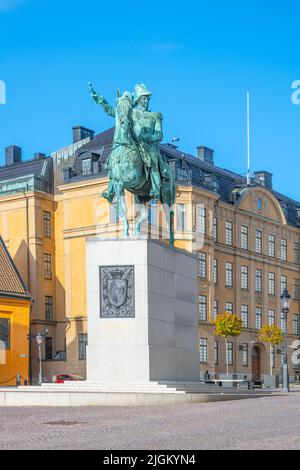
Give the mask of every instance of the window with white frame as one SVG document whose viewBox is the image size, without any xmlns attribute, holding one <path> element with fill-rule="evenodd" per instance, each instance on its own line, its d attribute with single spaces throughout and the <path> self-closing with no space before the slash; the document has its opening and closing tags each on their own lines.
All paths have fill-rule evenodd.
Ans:
<svg viewBox="0 0 300 470">
<path fill-rule="evenodd" d="M 228 365 L 232 366 L 233 364 L 233 343 L 231 342 L 227 342 L 227 359 Z"/>
<path fill-rule="evenodd" d="M 262 232 L 260 230 L 256 230 L 255 235 L 255 252 L 261 254 L 262 252 Z"/>
<path fill-rule="evenodd" d="M 148 212 L 148 221 L 149 225 L 151 225 L 155 227 L 158 225 L 158 208 L 157 201 L 152 199 L 149 203 Z"/>
<path fill-rule="evenodd" d="M 225 271 L 226 271 L 225 275 L 225 279 L 226 287 L 233 287 L 233 263 L 229 262 L 226 262 L 225 265 Z"/>
<path fill-rule="evenodd" d="M 206 363 L 208 362 L 207 347 L 207 338 L 200 338 L 199 344 L 200 356 L 200 363 Z"/>
<path fill-rule="evenodd" d="M 213 310 L 213 320 L 215 320 L 217 318 L 218 314 L 218 300 L 215 299 L 214 301 Z"/>
<path fill-rule="evenodd" d="M 213 218 L 213 233 L 212 233 L 214 241 L 218 241 L 218 219 L 215 215 Z"/>
<path fill-rule="evenodd" d="M 243 344 L 242 357 L 243 366 L 246 367 L 248 366 L 248 345 L 249 344 L 245 343 Z"/>
<path fill-rule="evenodd" d="M 258 307 L 256 309 L 256 329 L 259 330 L 261 329 L 262 325 L 262 308 Z"/>
<path fill-rule="evenodd" d="M 206 231 L 206 210 L 202 205 L 198 205 L 197 208 L 197 227 L 198 233 L 202 234 L 200 235 L 205 235 Z"/>
<path fill-rule="evenodd" d="M 269 272 L 269 284 L 268 293 L 271 295 L 275 295 L 275 273 L 273 272 Z"/>
<path fill-rule="evenodd" d="M 280 326 L 281 330 L 285 333 L 286 325 L 285 313 L 283 312 L 281 312 L 281 319 Z"/>
<path fill-rule="evenodd" d="M 275 348 L 272 344 L 271 349 L 271 364 L 272 368 L 275 368 Z"/>
<path fill-rule="evenodd" d="M 281 239 L 280 250 L 280 254 L 281 260 L 286 261 L 287 259 L 287 240 L 283 238 Z"/>
<path fill-rule="evenodd" d="M 247 250 L 248 250 L 248 227 L 244 225 L 242 225 L 241 228 L 241 248 Z"/>
<path fill-rule="evenodd" d="M 199 320 L 202 321 L 207 321 L 207 297 L 204 295 L 199 295 Z"/>
<path fill-rule="evenodd" d="M 259 293 L 263 292 L 262 291 L 262 270 L 260 269 L 256 269 L 255 274 L 255 291 Z"/>
<path fill-rule="evenodd" d="M 275 310 L 273 309 L 269 309 L 268 314 L 268 322 L 269 326 L 271 326 L 275 325 Z"/>
<path fill-rule="evenodd" d="M 294 300 L 298 301 L 299 299 L 299 281 L 298 279 L 294 279 L 293 282 L 293 296 Z"/>
<path fill-rule="evenodd" d="M 271 257 L 275 257 L 275 235 L 271 234 L 269 234 L 269 238 L 268 255 Z"/>
<path fill-rule="evenodd" d="M 184 232 L 185 232 L 187 223 L 186 209 L 186 205 L 184 204 L 176 204 L 176 225 L 177 231 Z"/>
<path fill-rule="evenodd" d="M 293 334 L 299 336 L 299 314 L 293 314 Z"/>
<path fill-rule="evenodd" d="M 202 252 L 200 252 L 198 253 L 199 271 L 199 277 L 202 278 L 206 278 L 207 273 L 206 264 L 206 253 Z"/>
<path fill-rule="evenodd" d="M 287 287 L 287 276 L 285 275 L 281 275 L 281 295 Z"/>
<path fill-rule="evenodd" d="M 228 245 L 232 246 L 233 242 L 233 225 L 231 221 L 226 221 L 225 228 L 225 241 L 226 245 Z"/>
<path fill-rule="evenodd" d="M 242 304 L 241 307 L 241 315 L 242 325 L 244 328 L 248 328 L 248 305 Z"/>
<path fill-rule="evenodd" d="M 214 343 L 214 364 L 217 365 L 218 363 L 219 349 L 219 345 L 217 340 L 215 340 Z"/>
<path fill-rule="evenodd" d="M 225 307 L 226 312 L 231 313 L 229 314 L 233 314 L 233 303 L 231 302 L 226 302 Z"/>
<path fill-rule="evenodd" d="M 241 266 L 241 288 L 244 289 L 248 289 L 248 267 L 246 266 Z"/>
<path fill-rule="evenodd" d="M 213 264 L 213 280 L 214 284 L 217 284 L 218 282 L 218 260 L 216 259 L 214 259 Z"/>
<path fill-rule="evenodd" d="M 294 263 L 299 263 L 299 242 L 296 242 L 295 240 L 293 247 L 293 259 Z"/>
</svg>

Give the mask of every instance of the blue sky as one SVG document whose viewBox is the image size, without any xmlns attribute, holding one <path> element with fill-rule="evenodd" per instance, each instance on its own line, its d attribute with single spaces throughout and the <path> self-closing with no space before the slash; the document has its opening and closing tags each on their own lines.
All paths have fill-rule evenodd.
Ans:
<svg viewBox="0 0 300 470">
<path fill-rule="evenodd" d="M 215 150 L 216 165 L 242 173 L 246 173 L 246 90 L 251 91 L 251 171 L 266 169 L 273 173 L 274 188 L 300 201 L 300 150 L 299 141 L 300 107 L 291 103 L 292 82 L 300 79 L 299 52 L 300 37 L 299 12 L 295 2 L 272 0 L 256 1 L 193 1 L 177 2 L 172 1 L 131 2 L 90 0 L 86 2 L 47 0 L 0 0 L 0 80 L 5 80 L 7 87 L 7 105 L 0 105 L 0 163 L 4 163 L 4 147 L 14 143 L 23 147 L 23 158 L 31 158 L 34 152 L 40 151 L 48 153 L 72 142 L 71 126 L 79 123 L 100 132 L 113 125 L 112 118 L 106 116 L 89 98 L 87 87 L 88 80 L 109 100 L 114 102 L 116 89 L 133 89 L 135 83 L 144 82 L 153 92 L 151 110 L 163 112 L 165 141 L 171 141 L 173 136 L 180 136 L 180 149 L 194 154 L 197 145 L 207 145 Z"/>
</svg>

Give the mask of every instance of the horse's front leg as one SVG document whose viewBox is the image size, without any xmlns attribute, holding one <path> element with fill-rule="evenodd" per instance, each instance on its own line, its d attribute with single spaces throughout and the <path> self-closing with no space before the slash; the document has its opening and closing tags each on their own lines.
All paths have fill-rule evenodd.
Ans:
<svg viewBox="0 0 300 470">
<path fill-rule="evenodd" d="M 123 189 L 120 194 L 119 200 L 121 216 L 123 219 L 123 233 L 124 237 L 128 237 L 129 235 L 129 226 L 127 216 L 127 212 L 125 196 L 124 189 Z"/>
<path fill-rule="evenodd" d="M 141 226 L 145 221 L 147 218 L 147 210 L 146 205 L 145 203 L 140 201 L 139 197 L 136 194 L 135 197 L 135 203 L 137 208 L 139 212 L 139 216 L 136 221 L 135 226 L 135 235 L 139 236 L 141 231 Z"/>
</svg>

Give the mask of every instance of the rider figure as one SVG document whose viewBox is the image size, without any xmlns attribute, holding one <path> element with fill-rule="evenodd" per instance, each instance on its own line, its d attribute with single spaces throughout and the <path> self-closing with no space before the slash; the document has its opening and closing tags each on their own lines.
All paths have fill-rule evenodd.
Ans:
<svg viewBox="0 0 300 470">
<path fill-rule="evenodd" d="M 135 86 L 135 93 L 132 95 L 126 91 L 123 96 L 133 101 L 132 115 L 132 130 L 133 136 L 136 142 L 145 165 L 146 175 L 148 180 L 150 172 L 150 179 L 151 185 L 150 196 L 158 200 L 160 196 L 161 178 L 168 179 L 169 175 L 167 165 L 163 160 L 159 151 L 158 144 L 163 139 L 162 126 L 162 117 L 161 113 L 156 113 L 148 111 L 148 107 L 151 93 L 144 84 L 139 84 Z M 94 91 L 90 83 L 90 93 L 92 97 L 97 104 L 102 106 L 103 110 L 110 116 L 115 117 L 115 108 L 108 103 L 101 95 Z M 114 197 L 113 186 L 110 184 L 107 190 L 102 193 L 102 196 L 107 198 L 111 203 Z M 119 94 L 116 96 L 119 98 Z"/>
<path fill-rule="evenodd" d="M 135 86 L 134 99 L 134 105 L 132 111 L 132 126 L 133 136 L 136 140 L 139 147 L 140 153 L 145 164 L 147 179 L 150 171 L 151 190 L 149 195 L 159 201 L 161 184 L 161 178 L 168 178 L 168 170 L 165 163 L 162 158 L 157 144 L 162 141 L 163 137 L 162 128 L 162 117 L 161 113 L 150 112 L 148 109 L 150 98 L 152 94 L 144 84 L 138 84 Z"/>
</svg>

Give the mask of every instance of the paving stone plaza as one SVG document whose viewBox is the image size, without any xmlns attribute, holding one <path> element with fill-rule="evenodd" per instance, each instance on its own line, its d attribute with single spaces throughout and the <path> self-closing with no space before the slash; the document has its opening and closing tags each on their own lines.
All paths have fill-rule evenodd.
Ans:
<svg viewBox="0 0 300 470">
<path fill-rule="evenodd" d="M 176 406 L 152 407 L 112 407 L 24 408 L 9 407 L 1 410 L 1 434 L 0 449 L 67 449 L 84 450 L 123 449 L 133 450 L 200 449 L 300 449 L 300 423 L 296 411 L 300 405 L 300 391 L 295 391 L 288 395 L 246 400 Z"/>
</svg>

